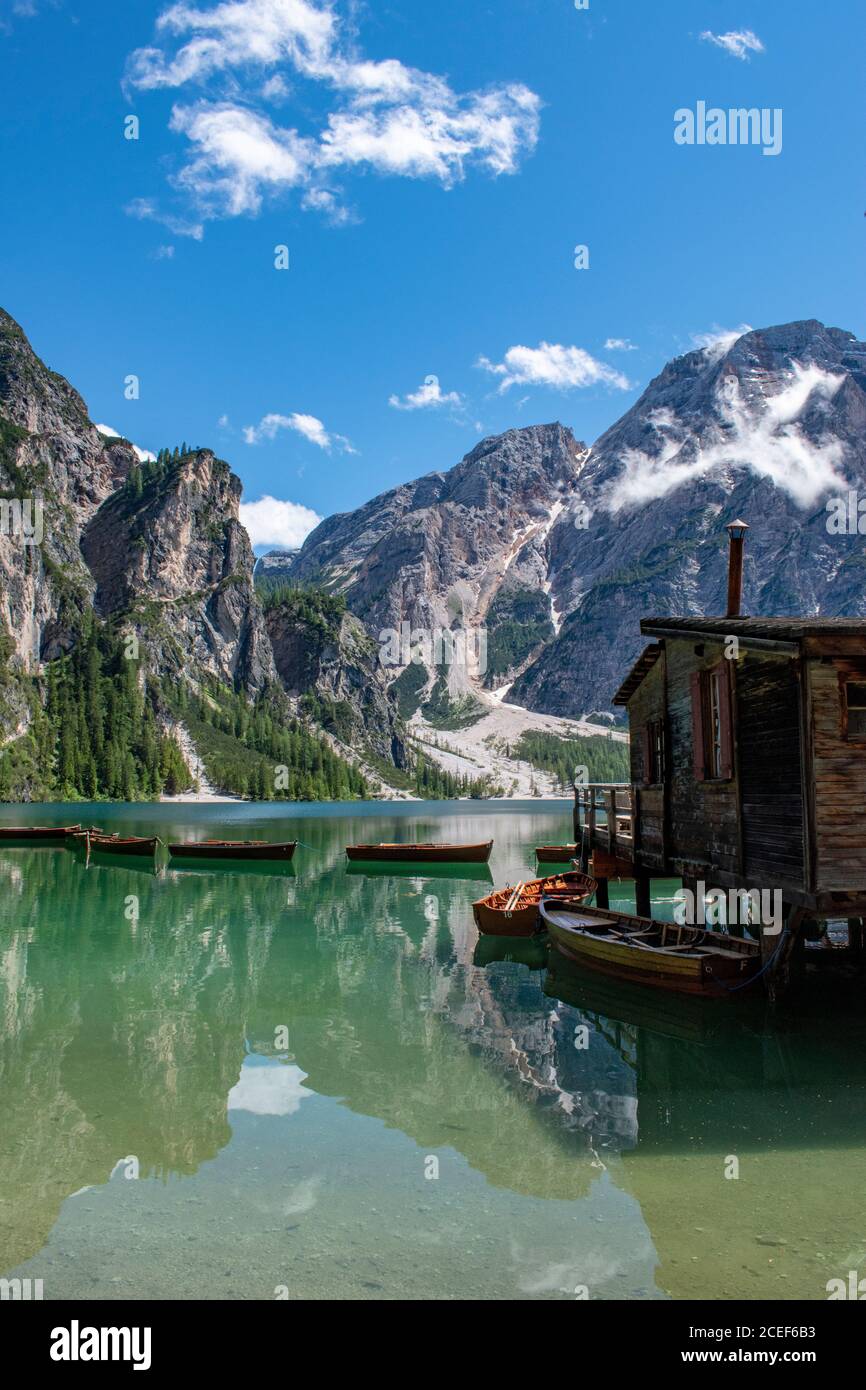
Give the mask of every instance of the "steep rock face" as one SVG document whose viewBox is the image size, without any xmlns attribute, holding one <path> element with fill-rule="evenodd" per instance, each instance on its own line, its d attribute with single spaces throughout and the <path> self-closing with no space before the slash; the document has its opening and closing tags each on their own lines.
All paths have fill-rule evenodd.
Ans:
<svg viewBox="0 0 866 1390">
<path fill-rule="evenodd" d="M 5 516 L 0 531 L 0 634 L 6 642 L 11 677 L 6 683 L 3 720 L 8 730 L 18 731 L 27 711 L 15 687 L 14 673 L 35 672 L 41 661 L 59 655 L 71 645 L 77 617 L 92 598 L 93 582 L 79 551 L 80 530 L 103 500 L 122 483 L 136 458 L 132 446 L 122 441 L 109 442 L 91 425 L 82 399 L 63 378 L 48 370 L 35 354 L 18 324 L 0 309 L 0 497 L 42 532 L 41 544 L 30 544 Z"/>
<path fill-rule="evenodd" d="M 557 609 L 567 615 L 558 636 L 515 684 L 508 699 L 543 712 L 570 715 L 608 709 L 613 692 L 642 647 L 638 620 L 648 614 L 723 614 L 728 557 L 724 524 L 738 516 L 751 523 L 746 549 L 744 610 L 756 615 L 866 614 L 864 536 L 829 534 L 826 499 L 853 487 L 866 497 L 866 345 L 847 332 L 810 320 L 747 333 L 733 341 L 688 354 L 669 363 L 630 411 L 594 444 L 571 505 L 556 521 L 550 535 L 552 591 Z"/>
<path fill-rule="evenodd" d="M 11 672 L 33 671 L 73 646 L 81 613 L 92 604 L 101 618 L 128 616 L 142 638 L 146 666 L 155 673 L 211 673 L 255 695 L 277 676 L 252 580 L 253 558 L 248 538 L 238 519 L 240 481 L 206 449 L 159 469 L 146 464 L 143 479 L 134 447 L 125 441 L 108 441 L 94 428 L 79 393 L 38 359 L 18 324 L 0 310 L 0 496 L 38 500 L 42 507 L 42 544 L 31 545 L 0 527 L 0 635 L 4 635 Z M 20 732 L 27 708 L 10 679 L 4 687 L 4 722 L 9 732 Z"/>
<path fill-rule="evenodd" d="M 486 623 L 492 604 L 504 584 L 544 593 L 549 563 L 547 539 L 554 517 L 566 506 L 581 473 L 587 451 L 564 426 L 555 424 L 516 430 L 483 441 L 448 473 L 433 473 L 381 495 L 357 511 L 325 519 L 284 569 L 294 582 L 313 582 L 345 595 L 350 607 L 374 634 L 399 629 L 402 623 L 431 634 L 441 629 L 476 628 Z M 449 678 L 459 676 L 456 667 L 448 671 Z"/>
<path fill-rule="evenodd" d="M 375 648 L 356 618 L 347 615 L 326 641 L 315 627 L 279 628 L 280 675 L 253 580 L 254 559 L 248 536 L 239 521 L 240 480 L 211 451 L 201 448 L 164 462 L 140 464 L 135 448 L 126 441 L 108 441 L 91 425 L 82 397 L 37 358 L 18 324 L 0 312 L 0 499 L 37 499 L 44 510 L 42 544 L 26 545 L 22 536 L 0 528 L 0 745 L 25 732 L 31 718 L 33 694 L 21 677 L 70 649 L 76 642 L 83 612 L 90 608 L 124 634 L 135 634 L 145 672 L 197 681 L 211 675 L 253 699 L 281 680 L 290 694 L 315 693 L 326 720 L 336 710 L 342 720 L 350 710 L 355 734 L 385 760 L 404 765 L 405 752 L 393 703 L 373 659 Z"/>
<path fill-rule="evenodd" d="M 357 617 L 345 611 L 331 622 L 311 621 L 288 605 L 278 605 L 266 611 L 266 624 L 278 675 L 289 696 L 298 697 L 314 693 L 321 703 L 325 724 L 331 723 L 336 736 L 356 747 L 363 742 L 373 749 L 379 757 L 401 769 L 407 765 L 406 750 L 393 700 L 388 693 L 386 683 L 377 659 L 377 649 Z"/>
<path fill-rule="evenodd" d="M 248 536 L 237 518 L 242 485 L 227 465 L 205 449 L 189 453 L 148 477 L 141 486 L 130 485 L 108 498 L 85 529 L 81 542 L 82 553 L 96 582 L 95 609 L 102 618 L 131 611 L 141 617 L 140 607 L 143 600 L 148 620 L 157 617 L 157 629 L 168 627 L 171 638 L 149 663 L 157 670 L 167 666 L 180 670 L 191 660 L 196 667 L 255 694 L 277 676 L 259 605 L 252 586 L 253 556 Z M 149 641 L 153 643 L 155 630 L 151 620 Z"/>
<path fill-rule="evenodd" d="M 71 508 L 74 521 L 80 526 L 103 500 L 122 483 L 136 457 L 132 446 L 123 441 L 107 441 L 90 422 L 83 399 L 64 378 L 49 370 L 34 353 L 21 327 L 6 313 L 0 309 L 0 415 L 18 431 L 24 431 L 14 462 L 56 498 L 62 506 Z"/>
</svg>

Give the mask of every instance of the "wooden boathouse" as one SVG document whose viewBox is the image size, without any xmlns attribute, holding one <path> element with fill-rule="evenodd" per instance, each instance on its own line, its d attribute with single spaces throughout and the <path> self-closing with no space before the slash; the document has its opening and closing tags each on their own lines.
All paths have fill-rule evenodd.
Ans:
<svg viewBox="0 0 866 1390">
<path fill-rule="evenodd" d="M 732 523 L 727 617 L 650 617 L 639 624 L 648 644 L 613 699 L 627 710 L 631 737 L 630 785 L 575 787 L 575 838 L 595 875 L 635 877 L 638 912 L 648 916 L 651 877 L 680 877 L 685 887 L 780 891 L 793 936 L 807 919 L 848 918 L 851 949 L 861 950 L 866 903 L 866 619 L 756 618 L 739 615 L 745 522 Z"/>
</svg>

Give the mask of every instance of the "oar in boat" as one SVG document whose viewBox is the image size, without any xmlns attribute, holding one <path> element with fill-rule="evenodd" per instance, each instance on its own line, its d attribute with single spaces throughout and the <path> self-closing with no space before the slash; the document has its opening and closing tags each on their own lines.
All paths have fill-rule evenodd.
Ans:
<svg viewBox="0 0 866 1390">
<path fill-rule="evenodd" d="M 506 917 L 510 915 L 524 887 L 524 881 L 520 881 L 515 887 L 507 901 L 504 910 Z"/>
<path fill-rule="evenodd" d="M 514 936 L 530 936 L 541 928 L 539 917 L 539 905 L 543 895 L 585 900 L 596 890 L 597 884 L 593 878 L 579 871 L 569 871 L 563 873 L 520 883 L 515 887 L 496 890 L 473 904 L 473 917 L 480 932 L 493 935 Z"/>
</svg>

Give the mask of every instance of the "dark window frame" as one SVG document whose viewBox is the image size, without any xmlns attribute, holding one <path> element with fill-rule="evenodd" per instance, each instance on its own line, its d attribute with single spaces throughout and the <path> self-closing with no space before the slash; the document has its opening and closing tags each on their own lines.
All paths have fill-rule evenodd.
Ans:
<svg viewBox="0 0 866 1390">
<path fill-rule="evenodd" d="M 866 742 L 866 679 L 862 678 L 847 679 L 842 682 L 843 708 L 843 733 L 846 741 Z M 855 687 L 860 687 L 862 694 L 858 695 L 856 703 L 852 703 L 850 692 Z M 861 726 L 852 728 L 852 714 L 855 715 L 854 724 Z"/>
<path fill-rule="evenodd" d="M 657 786 L 664 785 L 667 766 L 667 743 L 664 717 L 658 717 L 648 721 L 645 726 L 645 780 L 647 786 Z"/>
<path fill-rule="evenodd" d="M 734 714 L 731 669 L 727 659 L 723 658 L 712 666 L 693 671 L 691 679 L 693 749 L 693 771 L 696 781 L 722 785 L 735 778 L 734 740 Z"/>
<path fill-rule="evenodd" d="M 716 667 L 705 672 L 703 681 L 705 754 L 704 764 L 706 781 L 728 780 L 723 777 L 722 724 L 722 672 Z"/>
</svg>

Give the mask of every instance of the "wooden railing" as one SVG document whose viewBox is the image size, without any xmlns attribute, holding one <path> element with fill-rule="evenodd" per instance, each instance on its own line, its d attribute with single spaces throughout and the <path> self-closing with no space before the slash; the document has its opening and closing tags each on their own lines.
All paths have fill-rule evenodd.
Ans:
<svg viewBox="0 0 866 1390">
<path fill-rule="evenodd" d="M 575 783 L 574 831 L 582 862 L 587 862 L 593 847 L 606 849 L 611 855 L 631 859 L 634 846 L 634 811 L 631 785 L 626 783 Z"/>
</svg>

